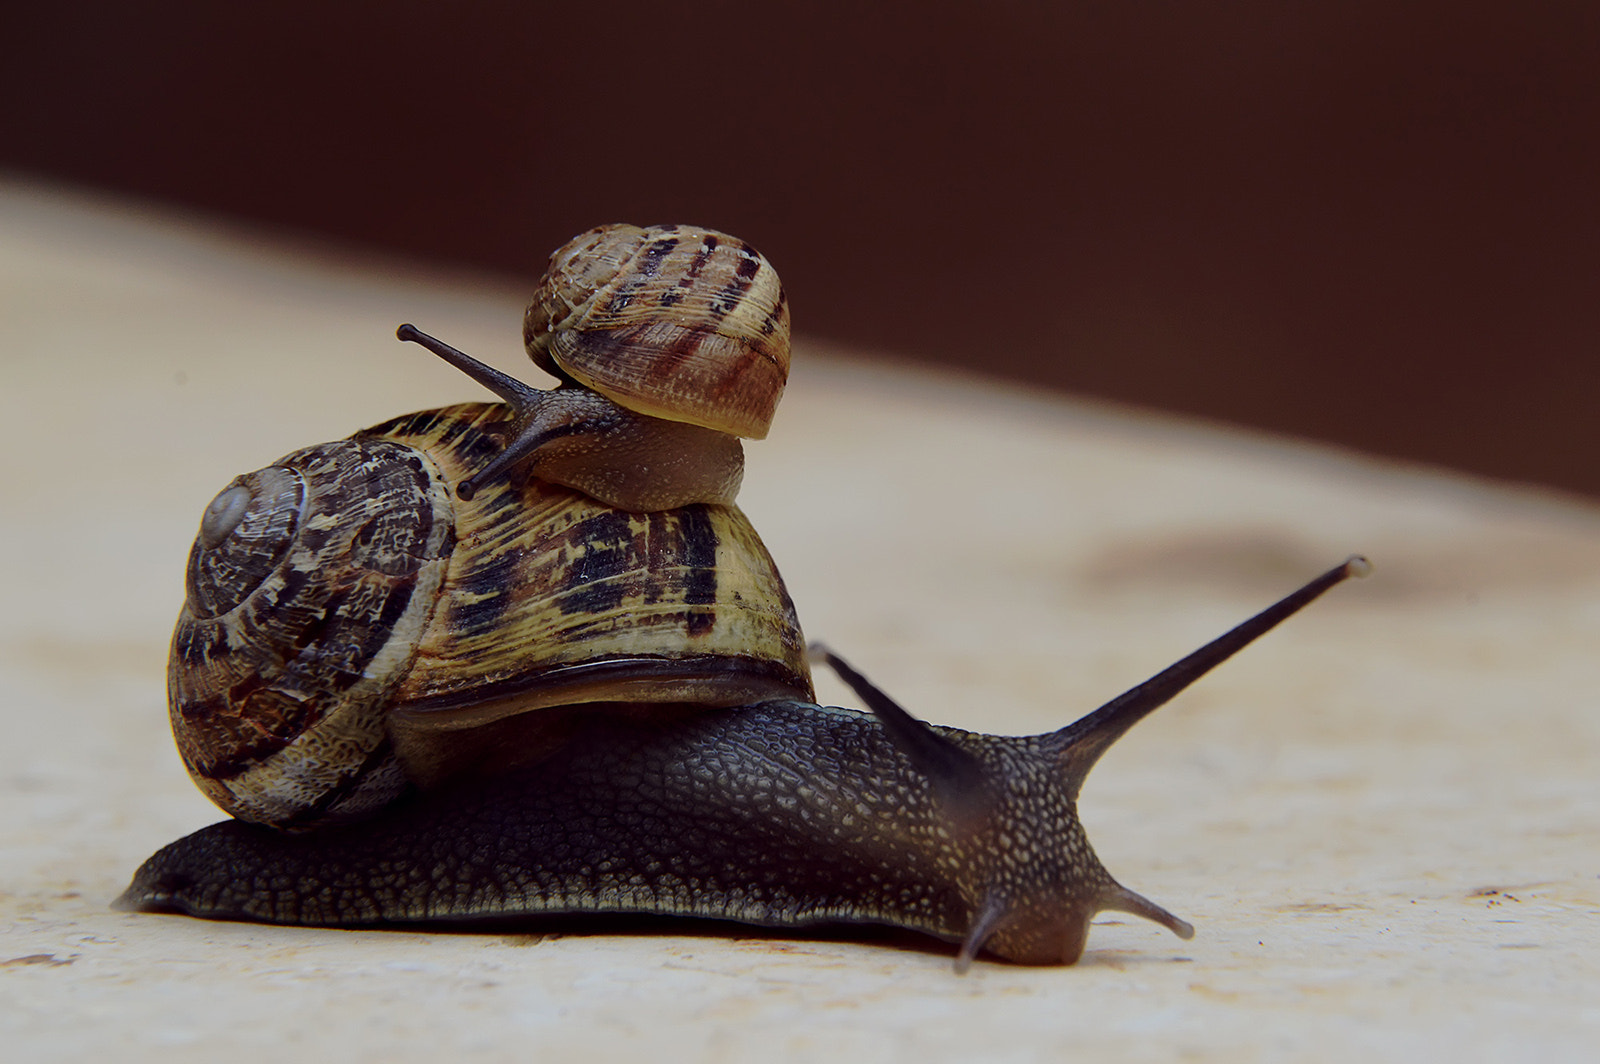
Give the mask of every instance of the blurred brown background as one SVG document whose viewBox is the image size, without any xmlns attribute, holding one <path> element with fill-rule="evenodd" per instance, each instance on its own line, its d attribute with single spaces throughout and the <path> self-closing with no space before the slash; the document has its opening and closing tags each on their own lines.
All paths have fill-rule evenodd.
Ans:
<svg viewBox="0 0 1600 1064">
<path fill-rule="evenodd" d="M 786 278 L 798 331 L 882 352 L 958 365 L 1059 388 L 1308 435 L 1365 449 L 1600 494 L 1600 18 L 1600 3 L 1334 2 L 882 4 L 438 3 L 284 0 L 268 5 L 92 2 L 8 11 L 0 83 L 0 165 L 23 175 L 101 186 L 430 260 L 469 263 L 532 278 L 566 237 L 602 221 L 694 221 L 734 232 L 765 249 Z"/>
</svg>

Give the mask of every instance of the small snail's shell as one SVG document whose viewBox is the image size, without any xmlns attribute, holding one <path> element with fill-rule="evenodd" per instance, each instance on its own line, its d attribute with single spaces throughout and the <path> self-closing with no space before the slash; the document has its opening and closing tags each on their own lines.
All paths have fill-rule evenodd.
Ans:
<svg viewBox="0 0 1600 1064">
<path fill-rule="evenodd" d="M 171 718 L 180 753 L 198 785 L 226 811 L 243 819 L 293 828 L 359 817 L 392 800 L 413 781 L 427 784 L 473 760 L 470 732 L 482 731 L 484 744 L 505 740 L 504 722 L 540 709 L 592 702 L 744 704 L 774 697 L 811 697 L 803 637 L 777 570 L 743 515 L 733 507 L 699 506 L 646 514 L 622 513 L 581 494 L 536 480 L 518 488 L 501 481 L 465 502 L 448 488 L 496 451 L 486 431 L 505 413 L 501 406 L 470 404 L 402 417 L 343 441 L 306 448 L 229 485 L 208 508 L 188 566 L 187 599 L 175 631 L 168 675 Z"/>
<path fill-rule="evenodd" d="M 554 254 L 526 312 L 523 335 L 530 357 L 548 372 L 583 384 L 640 413 L 756 439 L 765 438 L 788 375 L 790 318 L 785 292 L 771 264 L 748 244 L 725 234 L 695 227 L 610 225 L 580 235 Z"/>
</svg>

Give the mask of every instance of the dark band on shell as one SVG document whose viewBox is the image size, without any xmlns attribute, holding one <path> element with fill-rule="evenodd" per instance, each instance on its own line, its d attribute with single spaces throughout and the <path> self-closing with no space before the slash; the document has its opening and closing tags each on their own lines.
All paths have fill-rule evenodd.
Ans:
<svg viewBox="0 0 1600 1064">
<path fill-rule="evenodd" d="M 564 705 L 604 701 L 736 705 L 812 695 L 803 634 L 781 578 L 750 524 L 734 507 L 697 505 L 650 513 L 620 512 L 581 493 L 543 482 L 496 482 L 469 501 L 453 498 L 450 489 L 496 451 L 491 435 L 506 409 L 490 404 L 469 404 L 401 417 L 345 440 L 298 451 L 229 485 L 207 509 L 190 561 L 187 600 L 174 635 L 169 677 L 170 715 L 179 748 L 196 783 L 225 810 L 243 819 L 294 828 L 358 818 L 393 800 L 411 782 L 431 785 L 504 736 L 484 726 Z"/>
</svg>

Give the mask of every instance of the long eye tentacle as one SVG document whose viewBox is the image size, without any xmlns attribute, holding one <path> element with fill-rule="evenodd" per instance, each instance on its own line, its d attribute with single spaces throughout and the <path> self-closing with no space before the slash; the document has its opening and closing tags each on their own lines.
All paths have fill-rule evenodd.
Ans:
<svg viewBox="0 0 1600 1064">
<path fill-rule="evenodd" d="M 1074 798 L 1086 775 L 1106 749 L 1145 716 L 1161 707 L 1197 680 L 1336 585 L 1352 577 L 1361 578 L 1371 573 L 1372 564 L 1363 556 L 1356 554 L 1146 681 L 1129 690 L 1050 736 L 1068 776 Z"/>
<path fill-rule="evenodd" d="M 399 340 L 418 344 L 457 368 L 487 388 L 513 407 L 519 418 L 538 405 L 547 394 L 545 390 L 535 388 L 490 366 L 418 329 L 414 325 L 407 323 L 399 326 L 395 334 Z"/>
<path fill-rule="evenodd" d="M 458 483 L 456 493 L 463 501 L 471 501 L 480 485 L 528 461 L 540 447 L 554 439 L 573 434 L 575 428 L 570 425 L 547 426 L 539 423 L 539 413 L 550 392 L 533 387 L 474 358 L 406 322 L 397 328 L 396 337 L 403 342 L 413 342 L 432 352 L 491 391 L 512 407 L 513 415 L 508 423 L 502 451 L 478 472 Z"/>
</svg>

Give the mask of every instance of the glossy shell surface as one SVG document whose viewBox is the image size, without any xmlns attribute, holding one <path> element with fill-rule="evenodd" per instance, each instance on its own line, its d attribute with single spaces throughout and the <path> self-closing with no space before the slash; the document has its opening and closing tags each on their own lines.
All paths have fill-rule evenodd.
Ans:
<svg viewBox="0 0 1600 1064">
<path fill-rule="evenodd" d="M 736 507 L 695 506 L 644 515 L 618 511 L 579 493 L 534 480 L 522 487 L 494 484 L 465 503 L 448 489 L 497 450 L 488 430 L 506 414 L 497 404 L 467 404 L 398 418 L 347 440 L 300 450 L 224 489 L 207 511 L 190 561 L 187 599 L 175 631 L 169 669 L 170 715 L 181 754 L 201 789 L 239 818 L 293 827 L 360 817 L 416 782 L 430 784 L 459 768 L 472 733 L 540 709 L 599 701 L 730 705 L 811 694 L 803 636 L 776 567 Z"/>
<path fill-rule="evenodd" d="M 749 244 L 720 232 L 682 225 L 649 227 L 611 224 L 582 234 L 555 252 L 524 317 L 524 339 L 530 355 L 543 369 L 591 388 L 642 414 L 699 425 L 747 438 L 765 438 L 789 373 L 790 316 L 786 296 L 773 266 Z"/>
</svg>

